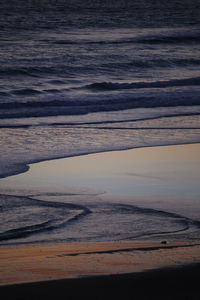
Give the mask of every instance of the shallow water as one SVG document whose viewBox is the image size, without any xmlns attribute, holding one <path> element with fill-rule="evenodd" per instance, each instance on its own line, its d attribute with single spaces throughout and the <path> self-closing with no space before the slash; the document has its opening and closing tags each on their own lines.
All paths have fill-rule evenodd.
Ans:
<svg viewBox="0 0 200 300">
<path fill-rule="evenodd" d="M 106 240 L 133 238 L 154 238 L 174 232 L 173 238 L 197 238 L 199 234 L 199 191 L 198 186 L 199 168 L 198 157 L 193 163 L 194 152 L 180 160 L 180 150 L 176 159 L 168 159 L 166 164 L 166 155 L 160 162 L 157 156 L 150 159 L 150 149 L 146 159 L 126 159 L 127 152 L 122 153 L 122 159 L 112 153 L 112 160 L 108 157 L 106 165 L 96 156 L 89 156 L 90 166 L 86 157 L 44 164 L 48 170 L 51 163 L 54 170 L 47 171 L 42 175 L 40 165 L 34 165 L 29 172 L 14 178 L 9 176 L 27 171 L 31 163 L 65 157 L 71 157 L 84 154 L 151 146 L 200 143 L 200 75 L 199 71 L 200 59 L 200 25 L 200 9 L 196 0 L 125 1 L 121 0 L 109 1 L 99 0 L 95 1 L 83 0 L 20 1 L 8 0 L 0 2 L 0 172 L 1 182 L 1 238 L 3 243 L 73 240 Z M 63 171 L 64 161 L 67 164 Z"/>
<path fill-rule="evenodd" d="M 199 33 L 200 10 L 196 0 L 156 1 L 104 1 L 72 0 L 40 1 L 0 1 L 0 37 L 1 41 L 0 60 L 0 178 L 27 170 L 26 164 L 56 158 L 82 154 L 147 146 L 200 142 L 199 95 L 200 74 L 199 69 L 200 62 Z"/>
<path fill-rule="evenodd" d="M 199 239 L 200 215 L 199 189 L 200 165 L 199 154 L 200 148 L 199 144 L 148 148 L 89 155 L 52 161 L 32 165 L 29 172 L 2 180 L 0 186 L 3 192 L 0 197 L 2 210 L 1 227 L 1 244 L 12 243 L 69 241 L 94 241 L 136 239 L 155 239 L 165 238 L 179 240 L 188 240 Z"/>
</svg>

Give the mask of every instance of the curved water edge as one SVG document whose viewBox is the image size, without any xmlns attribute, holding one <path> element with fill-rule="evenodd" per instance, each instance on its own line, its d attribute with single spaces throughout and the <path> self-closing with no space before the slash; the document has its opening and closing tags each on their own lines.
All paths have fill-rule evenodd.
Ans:
<svg viewBox="0 0 200 300">
<path fill-rule="evenodd" d="M 44 213 L 48 215 L 49 208 L 54 208 L 52 219 L 47 218 L 47 221 L 43 222 L 36 223 L 32 225 L 27 225 L 22 227 L 10 229 L 0 233 L 0 242 L 14 239 L 18 239 L 27 237 L 36 234 L 47 231 L 51 231 L 67 225 L 78 220 L 83 217 L 90 213 L 90 210 L 86 207 L 77 204 L 57 202 L 47 201 L 43 201 L 39 200 L 29 197 L 10 195 L 0 195 L 0 197 L 7 198 L 7 202 L 9 203 L 9 199 L 15 198 L 20 201 L 22 198 L 23 206 L 25 206 L 24 202 L 28 200 L 27 206 L 32 206 L 43 207 L 47 207 L 47 211 L 48 212 Z M 27 223 L 31 222 L 32 224 L 34 215 L 27 217 L 26 215 L 26 221 Z M 6 214 L 10 214 L 6 207 L 7 203 L 6 202 L 5 206 L 1 206 L 1 210 L 2 212 L 6 211 Z M 62 217 L 61 213 L 57 214 L 55 209 L 62 209 Z M 20 205 L 21 204 L 17 203 L 17 206 L 20 210 Z M 37 219 L 39 220 L 40 217 L 37 213 Z M 43 210 L 41 214 L 44 214 Z M 21 222 L 18 219 L 17 222 Z M 24 218 L 22 215 L 22 219 Z"/>
<path fill-rule="evenodd" d="M 55 160 L 60 159 L 76 157 L 82 156 L 107 152 L 124 151 L 133 149 L 146 148 L 160 147 L 182 145 L 188 145 L 199 144 L 199 141 L 195 142 L 185 143 L 184 142 L 176 143 L 167 143 L 155 145 L 140 146 L 134 147 L 128 147 L 120 148 L 110 149 L 99 151 L 92 151 L 84 152 L 76 154 L 68 155 L 61 155 L 53 157 L 46 158 L 44 159 L 32 160 L 22 163 L 12 164 L 14 165 L 8 166 L 10 170 L 6 169 L 3 173 L 4 174 L 0 173 L 0 179 L 7 178 L 11 176 L 17 175 L 25 173 L 29 171 L 32 164 L 35 164 L 43 162 Z"/>
<path fill-rule="evenodd" d="M 164 239 L 171 240 L 194 241 L 198 240 L 200 231 L 199 208 L 198 162 L 199 144 L 193 145 L 171 146 L 166 147 L 132 150 L 122 152 L 87 155 L 89 157 L 79 157 L 46 163 L 37 164 L 31 168 L 28 175 L 15 176 L 3 181 L 0 207 L 2 216 L 0 224 L 1 230 L 0 239 L 2 244 L 50 242 L 110 241 L 131 240 L 157 240 Z"/>
<path fill-rule="evenodd" d="M 163 108 L 159 107 L 144 109 L 140 108 L 127 110 L 93 113 L 86 115 L 29 118 L 11 119 L 2 119 L 0 123 L 1 139 L 0 178 L 4 178 L 12 175 L 21 173 L 28 170 L 28 165 L 34 163 L 48 160 L 102 152 L 157 146 L 196 143 L 200 142 L 200 106 L 179 106 Z"/>
<path fill-rule="evenodd" d="M 1 207 L 1 212 L 3 215 L 4 223 L 1 222 L 1 226 L 0 241 L 1 245 L 11 244 L 47 242 L 54 241 L 65 241 L 69 242 L 76 241 L 94 241 L 133 240 L 158 237 L 161 238 L 167 236 L 185 234 L 189 236 L 193 232 L 199 232 L 200 226 L 200 221 L 192 219 L 176 213 L 129 204 L 124 203 L 108 202 L 93 202 L 85 204 L 64 202 L 59 202 L 59 197 L 64 197 L 64 193 L 43 194 L 39 195 L 25 196 L 2 194 L 0 195 Z M 36 197 L 44 197 L 49 195 L 57 197 L 57 201 L 40 200 Z M 12 214 L 16 214 L 16 209 L 22 211 L 13 222 L 8 220 Z M 7 221 L 6 230 L 2 231 L 6 223 Z"/>
<path fill-rule="evenodd" d="M 0 173 L 2 193 L 6 190 L 6 182 L 11 193 L 16 194 L 20 185 L 30 191 L 35 183 L 39 191 L 46 180 L 55 175 L 51 183 L 60 191 L 59 184 L 69 191 L 74 165 L 69 170 L 67 181 L 63 186 L 63 175 L 58 176 L 55 170 L 41 178 L 39 173 L 30 179 L 32 170 L 38 168 L 36 163 L 68 157 L 74 164 L 75 157 L 88 154 L 146 147 L 200 143 L 200 81 L 199 72 L 200 58 L 199 11 L 195 0 L 170 1 L 161 0 L 154 3 L 148 0 L 136 1 L 112 0 L 45 1 L 45 10 L 42 1 L 29 0 L 22 3 L 14 1 L 0 1 L 0 25 L 1 29 L 0 70 L 1 81 L 0 86 Z M 1 225 L 5 234 L 1 237 L 9 240 L 31 241 L 33 236 L 46 241 L 55 233 L 54 239 L 62 240 L 66 228 L 68 241 L 81 240 L 81 233 L 87 232 L 87 240 L 111 238 L 117 239 L 141 237 L 148 238 L 159 232 L 163 237 L 172 232 L 178 236 L 197 230 L 199 225 L 192 221 L 200 219 L 198 200 L 199 194 L 197 163 L 189 159 L 188 170 L 184 160 L 177 162 L 173 161 L 170 168 L 176 165 L 179 176 L 168 170 L 167 177 L 165 170 L 169 165 L 166 159 L 162 159 L 161 166 L 165 165 L 164 172 L 151 172 L 148 153 L 148 161 L 143 160 L 143 173 L 140 165 L 136 171 L 137 160 L 134 161 L 134 168 L 115 173 L 114 177 L 125 183 L 124 191 L 128 193 L 127 187 L 129 183 L 131 196 L 138 191 L 153 196 L 153 188 L 164 193 L 174 193 L 179 199 L 177 203 L 163 200 L 160 206 L 152 198 L 141 206 L 141 202 L 131 202 L 132 208 L 115 206 L 116 200 L 104 202 L 103 209 L 103 196 L 78 196 L 63 198 L 57 194 L 58 205 L 48 194 L 38 202 L 29 195 L 30 199 L 17 198 L 18 208 L 8 207 L 12 197 L 0 207 L 2 211 L 7 207 L 6 223 Z M 102 188 L 102 182 L 106 181 L 105 170 L 99 184 L 99 178 L 93 186 Z M 83 183 L 89 173 L 87 164 L 86 171 L 79 183 Z M 182 196 L 188 197 L 189 201 L 182 206 Z M 80 168 L 77 168 L 79 173 L 74 176 L 76 189 Z M 118 159 L 113 165 L 122 169 Z M 185 173 L 180 173 L 183 161 Z M 159 211 L 178 214 L 173 216 Z M 128 205 L 123 197 L 121 204 Z M 115 226 L 110 228 L 107 219 Z M 144 208 L 155 209 L 152 213 Z M 23 175 L 11 176 L 25 172 L 22 182 Z M 125 225 L 124 216 L 129 221 Z M 157 156 L 153 165 L 157 165 Z M 49 161 L 48 167 L 54 163 Z M 97 206 L 92 207 L 90 201 Z M 76 207 L 70 206 L 71 201 Z M 97 158 L 93 164 L 97 164 Z M 92 187 L 91 181 L 88 186 Z"/>
</svg>

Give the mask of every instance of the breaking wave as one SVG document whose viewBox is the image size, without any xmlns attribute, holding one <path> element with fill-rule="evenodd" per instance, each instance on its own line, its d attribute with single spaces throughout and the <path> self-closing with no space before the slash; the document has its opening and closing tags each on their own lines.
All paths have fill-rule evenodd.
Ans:
<svg viewBox="0 0 200 300">
<path fill-rule="evenodd" d="M 196 78 L 177 79 L 166 81 L 145 82 L 125 83 L 102 82 L 92 84 L 87 86 L 88 88 L 98 90 L 113 90 L 130 89 L 149 88 L 162 88 L 180 86 L 195 86 L 195 85 L 199 86 L 200 84 L 200 77 L 194 77 Z"/>
</svg>

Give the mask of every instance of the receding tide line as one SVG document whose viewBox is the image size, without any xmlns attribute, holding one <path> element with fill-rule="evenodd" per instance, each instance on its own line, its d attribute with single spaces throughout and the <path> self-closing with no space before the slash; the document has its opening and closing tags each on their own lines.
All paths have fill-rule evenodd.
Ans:
<svg viewBox="0 0 200 300">
<path fill-rule="evenodd" d="M 191 244 L 175 245 L 171 245 L 165 246 L 167 245 L 159 246 L 144 247 L 140 247 L 132 248 L 134 247 L 128 248 L 115 249 L 109 250 L 91 251 L 84 252 L 68 253 L 56 255 L 58 257 L 71 256 L 86 255 L 105 254 L 109 254 L 125 252 L 140 251 L 153 251 L 163 249 L 174 249 L 179 248 L 192 247 L 199 246 L 200 244 L 200 243 L 194 243 L 196 244 Z M 167 241 L 163 241 L 163 244 L 167 243 L 165 242 Z"/>
</svg>

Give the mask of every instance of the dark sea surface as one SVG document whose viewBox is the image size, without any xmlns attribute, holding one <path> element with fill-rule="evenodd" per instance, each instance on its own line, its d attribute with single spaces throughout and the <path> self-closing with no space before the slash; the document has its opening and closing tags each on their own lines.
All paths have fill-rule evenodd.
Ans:
<svg viewBox="0 0 200 300">
<path fill-rule="evenodd" d="M 0 177 L 4 177 L 28 170 L 27 164 L 50 159 L 90 153 L 150 146 L 192 143 L 200 142 L 200 0 L 183 0 L 155 1 L 151 0 L 131 1 L 47 0 L 17 0 L 0 0 Z M 40 221 L 31 223 L 22 221 L 25 216 L 15 213 L 6 215 L 1 232 L 2 240 L 12 239 L 15 234 L 29 236 L 32 229 L 37 232 L 50 227 L 53 231 L 60 221 L 51 221 L 51 216 L 56 204 L 48 208 L 49 214 L 45 215 L 44 209 L 48 202 L 12 196 L 9 201 L 5 201 L 8 196 L 3 195 L 1 208 L 16 207 L 16 213 L 23 207 L 37 208 Z M 79 206 L 75 208 L 67 203 L 55 211 L 62 215 L 68 210 L 83 210 Z M 14 223 L 5 234 L 5 228 L 14 214 Z M 174 216 L 164 215 L 174 220 Z M 127 208 L 129 214 L 133 208 Z M 22 225 L 18 228 L 17 222 Z M 150 215 L 155 213 L 150 211 Z"/>
</svg>

